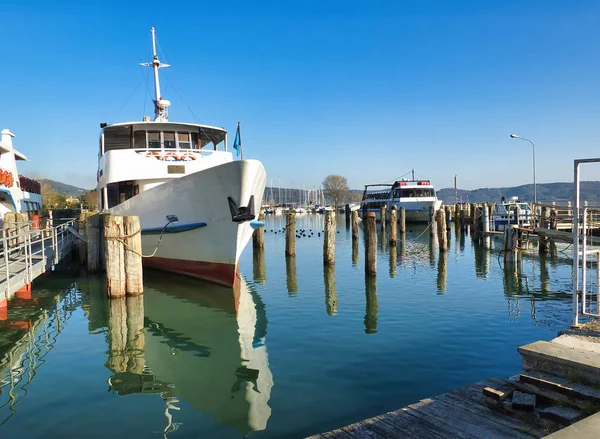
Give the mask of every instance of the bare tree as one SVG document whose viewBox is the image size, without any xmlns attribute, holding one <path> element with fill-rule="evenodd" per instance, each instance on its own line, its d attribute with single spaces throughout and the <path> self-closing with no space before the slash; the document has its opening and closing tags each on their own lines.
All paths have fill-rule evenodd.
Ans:
<svg viewBox="0 0 600 439">
<path fill-rule="evenodd" d="M 341 200 L 346 196 L 349 189 L 347 181 L 345 177 L 338 175 L 328 175 L 323 181 L 322 183 L 325 195 L 333 200 L 334 208 L 335 206 L 336 210 L 339 205 Z"/>
</svg>

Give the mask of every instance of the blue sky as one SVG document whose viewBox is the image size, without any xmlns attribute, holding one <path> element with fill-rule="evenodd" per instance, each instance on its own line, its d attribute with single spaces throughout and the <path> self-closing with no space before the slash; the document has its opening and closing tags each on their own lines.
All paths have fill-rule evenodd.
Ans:
<svg viewBox="0 0 600 439">
<path fill-rule="evenodd" d="M 20 167 L 21 172 L 90 188 L 95 185 L 99 123 L 138 120 L 152 113 L 150 95 L 146 98 L 146 71 L 136 64 L 150 60 L 150 26 L 156 27 L 163 60 L 174 66 L 161 71 L 163 97 L 173 101 L 169 119 L 195 122 L 188 105 L 203 123 L 226 127 L 231 143 L 237 122 L 241 120 L 245 157 L 262 159 L 272 183 L 305 188 L 318 185 L 328 173 L 346 175 L 351 187 L 390 180 L 415 169 L 417 176 L 431 179 L 438 188 L 452 186 L 455 173 L 462 189 L 526 184 L 532 181 L 531 145 L 508 137 L 513 132 L 536 142 L 537 182 L 572 181 L 572 159 L 600 156 L 600 58 L 597 47 L 600 36 L 600 3 L 596 1 L 467 0 L 463 1 L 340 1 L 98 2 L 4 2 L 0 7 L 3 19 L 0 126 L 16 133 L 15 146 L 32 160 Z M 583 178 L 600 180 L 597 167 L 586 170 Z"/>
</svg>

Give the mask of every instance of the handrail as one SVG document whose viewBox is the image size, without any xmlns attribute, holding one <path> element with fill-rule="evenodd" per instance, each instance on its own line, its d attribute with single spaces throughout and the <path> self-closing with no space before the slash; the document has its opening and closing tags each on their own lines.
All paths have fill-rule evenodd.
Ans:
<svg viewBox="0 0 600 439">
<path fill-rule="evenodd" d="M 33 281 L 33 267 L 39 260 L 40 255 L 43 264 L 47 264 L 46 250 L 48 235 L 51 235 L 51 247 L 53 255 L 52 265 L 59 263 L 59 255 L 66 246 L 68 241 L 73 239 L 67 228 L 74 225 L 77 219 L 69 219 L 62 223 L 46 228 L 32 229 L 30 221 L 15 222 L 13 227 L 9 229 L 3 229 L 0 238 L 0 261 L 4 260 L 5 268 L 0 275 L 0 282 L 4 281 L 3 287 L 0 291 L 0 300 L 9 298 L 12 278 L 24 272 L 25 282 L 29 283 Z M 11 273 L 11 266 L 20 268 L 17 273 Z M 19 263 L 24 264 L 22 268 Z"/>
</svg>

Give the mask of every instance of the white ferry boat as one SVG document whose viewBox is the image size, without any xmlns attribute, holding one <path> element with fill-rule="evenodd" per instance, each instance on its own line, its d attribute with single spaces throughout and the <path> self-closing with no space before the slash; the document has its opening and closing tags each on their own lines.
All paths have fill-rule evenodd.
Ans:
<svg viewBox="0 0 600 439">
<path fill-rule="evenodd" d="M 18 174 L 17 165 L 16 161 L 26 161 L 27 157 L 13 147 L 12 138 L 16 136 L 7 129 L 3 129 L 0 134 L 0 220 L 7 212 L 26 212 L 30 213 L 30 219 L 34 220 L 33 216 L 38 214 L 42 207 L 41 187 L 39 182 Z"/>
<path fill-rule="evenodd" d="M 528 203 L 519 201 L 516 196 L 507 200 L 503 198 L 500 203 L 496 205 L 492 217 L 493 229 L 497 231 L 503 231 L 507 225 L 515 225 L 517 224 L 524 227 L 528 227 L 533 224 L 534 216 L 532 208 Z"/>
<path fill-rule="evenodd" d="M 238 280 L 237 267 L 240 255 L 250 239 L 254 228 L 264 225 L 255 220 L 259 213 L 266 182 L 265 169 L 259 160 L 234 160 L 233 153 L 227 150 L 227 131 L 221 127 L 169 121 L 167 112 L 171 102 L 162 98 L 159 80 L 159 69 L 169 66 L 160 62 L 156 52 L 155 31 L 152 27 L 153 61 L 142 65 L 153 68 L 155 87 L 155 117 L 152 122 L 147 116 L 141 121 L 101 125 L 98 174 L 99 209 L 117 215 L 139 215 L 142 231 L 142 247 L 144 258 L 144 264 L 150 267 L 203 279 L 231 287 Z"/>
<path fill-rule="evenodd" d="M 403 179 L 392 184 L 381 184 L 365 185 L 365 188 L 359 212 L 360 217 L 366 212 L 375 212 L 378 220 L 380 220 L 380 208 L 382 204 L 385 204 L 388 210 L 395 205 L 398 210 L 403 206 L 405 210 L 405 220 L 408 222 L 429 222 L 429 210 L 432 205 L 437 212 L 441 205 L 441 201 L 438 199 L 434 189 L 429 180 L 415 180 L 413 176 L 412 180 Z"/>
</svg>

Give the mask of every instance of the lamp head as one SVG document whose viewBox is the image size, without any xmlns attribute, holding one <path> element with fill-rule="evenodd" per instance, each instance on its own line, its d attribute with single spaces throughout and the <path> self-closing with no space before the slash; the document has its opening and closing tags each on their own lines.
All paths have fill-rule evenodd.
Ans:
<svg viewBox="0 0 600 439">
<path fill-rule="evenodd" d="M 519 136 L 515 134 L 510 134 L 510 137 L 514 139 L 519 138 Z"/>
</svg>

